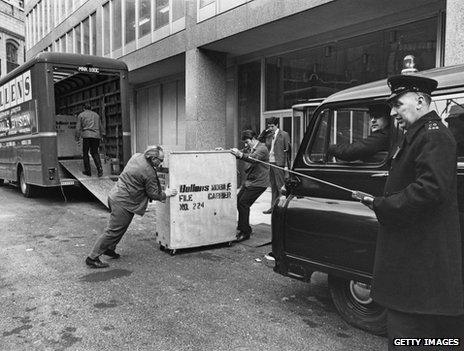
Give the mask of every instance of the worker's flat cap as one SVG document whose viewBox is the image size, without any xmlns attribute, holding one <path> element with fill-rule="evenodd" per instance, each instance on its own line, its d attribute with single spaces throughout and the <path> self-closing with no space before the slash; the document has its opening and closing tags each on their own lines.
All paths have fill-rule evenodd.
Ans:
<svg viewBox="0 0 464 351">
<path fill-rule="evenodd" d="M 408 92 L 421 92 L 430 95 L 437 87 L 438 83 L 436 80 L 422 76 L 413 74 L 405 75 L 402 74 L 389 77 L 387 81 L 388 86 L 391 90 L 391 94 L 388 99 L 389 102 L 395 99 Z"/>
</svg>

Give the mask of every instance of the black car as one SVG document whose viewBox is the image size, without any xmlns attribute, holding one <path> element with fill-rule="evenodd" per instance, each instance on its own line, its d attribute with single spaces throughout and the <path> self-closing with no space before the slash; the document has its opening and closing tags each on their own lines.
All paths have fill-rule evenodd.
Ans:
<svg viewBox="0 0 464 351">
<path fill-rule="evenodd" d="M 377 334 L 386 334 L 386 310 L 370 299 L 370 285 L 372 276 L 378 225 L 374 212 L 353 199 L 350 192 L 301 176 L 293 174 L 286 184 L 286 194 L 275 204 L 272 216 L 272 248 L 275 259 L 274 270 L 283 275 L 309 282 L 313 271 L 327 272 L 330 292 L 335 306 L 343 318 L 352 325 Z M 388 171 L 388 166 L 392 148 L 377 153 L 368 159 L 347 162 L 327 154 L 329 144 L 350 143 L 367 138 L 370 134 L 369 121 L 372 107 L 386 106 L 386 100 L 390 93 L 385 79 L 339 92 L 324 100 L 311 117 L 308 112 L 309 124 L 293 164 L 293 171 L 339 185 L 348 189 L 359 190 L 376 196 L 382 194 Z M 455 135 L 458 145 L 458 198 L 461 215 L 461 228 L 463 228 L 464 192 L 464 65 L 460 65 L 424 71 L 419 74 L 435 79 L 439 82 L 438 89 L 434 92 L 432 106 Z M 391 122 L 390 127 L 390 145 L 395 145 L 404 134 Z M 301 103 L 297 108 L 302 109 Z"/>
</svg>

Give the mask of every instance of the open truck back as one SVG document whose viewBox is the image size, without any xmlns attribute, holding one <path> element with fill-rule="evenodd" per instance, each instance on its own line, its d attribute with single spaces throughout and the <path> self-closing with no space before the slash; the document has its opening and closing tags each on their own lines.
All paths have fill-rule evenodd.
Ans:
<svg viewBox="0 0 464 351">
<path fill-rule="evenodd" d="M 104 193 L 111 184 L 110 173 L 117 174 L 130 157 L 130 129 L 127 88 L 127 66 L 121 61 L 96 56 L 60 53 L 40 53 L 34 58 L 16 69 L 0 80 L 0 185 L 6 180 L 18 184 L 21 191 L 26 197 L 32 196 L 35 187 L 52 187 L 83 184 L 92 192 Z M 100 150 L 105 176 L 99 179 L 82 176 L 82 157 L 81 144 L 74 141 L 74 135 L 77 117 L 87 102 L 101 117 L 106 134 Z M 95 194 L 102 202 L 106 202 L 106 195 Z"/>
</svg>

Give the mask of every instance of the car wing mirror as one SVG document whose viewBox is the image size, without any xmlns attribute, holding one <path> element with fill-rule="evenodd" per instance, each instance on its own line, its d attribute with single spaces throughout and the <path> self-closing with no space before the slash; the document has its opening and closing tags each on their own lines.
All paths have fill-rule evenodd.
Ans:
<svg viewBox="0 0 464 351">
<path fill-rule="evenodd" d="M 286 196 L 290 194 L 301 182 L 301 180 L 298 176 L 291 174 L 290 175 L 288 178 L 286 178 L 283 186 L 281 190 L 282 194 Z"/>
</svg>

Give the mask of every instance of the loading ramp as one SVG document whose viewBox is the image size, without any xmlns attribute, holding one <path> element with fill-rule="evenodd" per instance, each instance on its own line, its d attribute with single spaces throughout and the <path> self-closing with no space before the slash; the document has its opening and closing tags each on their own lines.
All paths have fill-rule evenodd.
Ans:
<svg viewBox="0 0 464 351">
<path fill-rule="evenodd" d="M 107 199 L 111 189 L 115 184 L 116 179 L 117 181 L 117 176 L 111 174 L 109 163 L 102 160 L 103 176 L 98 178 L 97 171 L 92 159 L 90 160 L 92 177 L 89 177 L 82 174 L 83 166 L 83 159 L 70 159 L 68 160 L 59 160 L 60 165 L 74 177 L 104 205 L 108 207 Z"/>
</svg>

